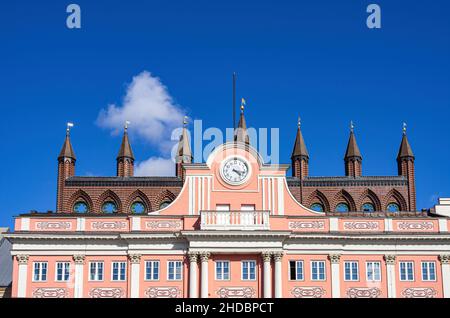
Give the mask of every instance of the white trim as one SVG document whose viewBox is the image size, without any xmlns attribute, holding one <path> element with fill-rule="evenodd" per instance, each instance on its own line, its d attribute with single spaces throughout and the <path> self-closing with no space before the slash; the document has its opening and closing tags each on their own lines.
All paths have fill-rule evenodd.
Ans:
<svg viewBox="0 0 450 318">
<path fill-rule="evenodd" d="M 20 297 L 26 297 L 27 285 L 28 268 L 28 264 L 23 264 L 19 263 L 18 268 L 18 292 L 17 296 Z"/>
<path fill-rule="evenodd" d="M 439 231 L 440 233 L 444 232 L 448 232 L 448 230 L 447 219 L 445 218 L 440 218 L 438 219 Z"/>
<path fill-rule="evenodd" d="M 331 232 L 335 232 L 339 231 L 339 219 L 336 217 L 330 217 L 329 220 L 329 231 Z"/>
<path fill-rule="evenodd" d="M 337 262 L 336 263 L 332 262 L 331 265 L 331 279 L 332 297 L 335 298 L 340 298 L 340 280 L 341 282 L 340 273 L 340 264 L 341 263 Z M 326 267 L 325 269 L 325 274 L 326 272 Z"/>
<path fill-rule="evenodd" d="M 278 215 L 284 215 L 284 191 L 282 182 L 281 178 L 277 178 L 278 192 L 277 198 L 278 200 Z"/>
<path fill-rule="evenodd" d="M 232 186 L 238 186 L 243 184 L 247 182 L 252 174 L 252 169 L 251 165 L 248 160 L 244 157 L 240 155 L 229 155 L 223 160 L 222 161 L 219 168 L 219 172 L 220 176 L 225 183 Z M 233 181 L 229 180 L 224 176 L 224 172 L 223 169 L 226 164 L 231 161 L 236 159 L 239 161 L 243 162 L 243 163 L 247 168 L 247 173 L 245 177 L 242 180 L 238 181 Z"/>
<path fill-rule="evenodd" d="M 140 262 L 138 263 L 131 263 L 130 270 L 130 297 L 133 298 L 139 298 L 140 294 Z M 144 279 L 145 281 L 145 276 Z"/>
<path fill-rule="evenodd" d="M 387 281 L 388 297 L 389 298 L 395 298 L 397 297 L 396 292 L 396 281 L 395 264 L 391 264 L 387 263 L 386 266 L 386 272 L 387 278 L 386 276 Z"/>
<path fill-rule="evenodd" d="M 21 230 L 24 231 L 29 231 L 30 229 L 30 218 L 21 218 Z"/>
<path fill-rule="evenodd" d="M 131 230 L 134 231 L 140 231 L 141 229 L 141 218 L 139 217 L 132 216 L 131 219 Z"/>
<path fill-rule="evenodd" d="M 188 211 L 189 215 L 193 215 L 193 197 L 194 193 L 193 184 L 193 178 L 187 175 L 185 183 L 189 184 L 188 185 Z"/>
<path fill-rule="evenodd" d="M 83 292 L 84 274 L 84 264 L 81 264 L 75 263 L 74 280 L 74 298 L 83 298 Z"/>
<path fill-rule="evenodd" d="M 450 264 L 442 264 L 441 262 L 441 272 L 443 288 L 443 294 L 444 298 L 450 298 Z"/>
<path fill-rule="evenodd" d="M 387 232 L 392 232 L 393 230 L 393 225 L 392 218 L 385 218 L 384 221 L 384 229 L 385 227 L 384 231 Z"/>
</svg>

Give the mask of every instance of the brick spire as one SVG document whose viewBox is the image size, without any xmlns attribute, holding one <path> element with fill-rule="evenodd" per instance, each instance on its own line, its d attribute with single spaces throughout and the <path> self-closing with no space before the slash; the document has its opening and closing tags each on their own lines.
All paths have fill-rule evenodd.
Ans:
<svg viewBox="0 0 450 318">
<path fill-rule="evenodd" d="M 65 158 L 69 158 L 74 160 L 75 162 L 76 158 L 70 139 L 70 127 L 73 125 L 70 123 L 68 123 L 68 126 L 66 130 L 66 135 L 65 140 L 59 155 L 58 158 L 58 160 L 62 160 Z"/>
<path fill-rule="evenodd" d="M 308 174 L 309 167 L 308 166 L 309 158 L 309 154 L 302 134 L 301 129 L 301 121 L 299 116 L 297 125 L 298 127 L 295 141 L 294 146 L 291 157 L 292 165 L 292 175 L 301 179 L 304 179 Z"/>
<path fill-rule="evenodd" d="M 401 143 L 397 157 L 398 171 L 398 175 L 407 177 L 408 183 L 408 207 L 409 211 L 416 211 L 416 200 L 415 177 L 415 163 L 414 165 L 415 157 L 411 147 L 407 138 L 406 129 L 406 123 L 403 123 L 403 134 L 402 138 Z"/>
<path fill-rule="evenodd" d="M 403 126 L 403 134 L 402 139 L 397 158 L 397 160 L 405 159 L 410 158 L 414 159 L 415 158 L 411 147 L 408 140 L 406 132 L 406 123 L 404 123 Z"/>
<path fill-rule="evenodd" d="M 71 143 L 70 136 L 70 129 L 74 125 L 71 123 L 67 123 L 66 135 L 64 143 L 58 157 L 58 162 L 57 185 L 57 204 L 56 208 L 57 212 L 61 212 L 63 208 L 63 201 L 65 182 L 66 179 L 75 175 L 75 167 L 76 157 Z"/>
<path fill-rule="evenodd" d="M 193 159 L 190 143 L 188 131 L 186 127 L 187 125 L 187 118 L 185 115 L 183 122 L 183 128 L 182 133 L 179 140 L 176 158 L 176 176 L 183 178 L 184 178 L 182 166 L 185 163 L 192 163 Z"/>
<path fill-rule="evenodd" d="M 127 131 L 129 122 L 127 120 L 124 127 L 124 132 L 121 145 L 116 159 L 117 161 L 117 176 L 126 177 L 133 176 L 134 172 L 134 157 L 132 149 L 129 140 Z"/>
<path fill-rule="evenodd" d="M 345 168 L 346 176 L 350 176 L 355 177 L 362 175 L 362 158 L 361 153 L 357 144 L 356 139 L 354 132 L 354 126 L 352 121 L 350 124 L 350 135 L 345 155 L 344 159 L 345 163 Z"/>
<path fill-rule="evenodd" d="M 246 121 L 244 115 L 245 100 L 246 99 L 242 98 L 241 103 L 241 110 L 240 117 L 237 129 L 236 129 L 234 137 L 234 140 L 238 142 L 242 142 L 248 145 L 249 143 L 249 137 L 247 132 L 247 128 Z"/>
</svg>

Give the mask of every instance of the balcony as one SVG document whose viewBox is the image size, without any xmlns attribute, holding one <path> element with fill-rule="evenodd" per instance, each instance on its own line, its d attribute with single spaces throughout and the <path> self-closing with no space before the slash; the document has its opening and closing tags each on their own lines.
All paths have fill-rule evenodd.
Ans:
<svg viewBox="0 0 450 318">
<path fill-rule="evenodd" d="M 269 217 L 270 211 L 201 211 L 201 220 L 200 229 L 203 230 L 269 230 L 270 228 Z"/>
</svg>

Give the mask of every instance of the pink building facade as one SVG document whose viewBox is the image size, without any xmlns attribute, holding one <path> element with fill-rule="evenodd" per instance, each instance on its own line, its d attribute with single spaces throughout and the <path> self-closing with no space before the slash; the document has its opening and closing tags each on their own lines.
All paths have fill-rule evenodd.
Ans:
<svg viewBox="0 0 450 318">
<path fill-rule="evenodd" d="M 427 213 L 360 213 L 340 215 L 314 211 L 299 203 L 289 189 L 286 175 L 289 165 L 265 165 L 256 150 L 244 143 L 230 142 L 216 148 L 204 164 L 187 163 L 183 165 L 184 182 L 180 193 L 169 205 L 159 210 L 141 215 L 129 214 L 28 214 L 15 217 L 15 232 L 6 236 L 12 243 L 12 253 L 14 260 L 12 297 L 58 298 L 69 297 L 80 298 L 152 298 L 156 297 L 215 298 L 219 297 L 256 298 L 435 298 L 450 297 L 450 218 L 446 216 L 434 216 Z"/>
</svg>

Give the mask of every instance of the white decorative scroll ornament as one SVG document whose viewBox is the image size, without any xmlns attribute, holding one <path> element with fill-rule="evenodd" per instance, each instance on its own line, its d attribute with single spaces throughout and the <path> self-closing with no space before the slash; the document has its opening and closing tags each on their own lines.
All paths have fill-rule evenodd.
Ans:
<svg viewBox="0 0 450 318">
<path fill-rule="evenodd" d="M 64 298 L 68 297 L 68 293 L 67 289 L 63 288 L 38 288 L 33 291 L 33 297 L 36 298 Z"/>
<path fill-rule="evenodd" d="M 71 228 L 71 222 L 64 222 L 60 221 L 62 222 L 37 222 L 35 227 L 41 230 L 70 230 Z"/>
<path fill-rule="evenodd" d="M 91 229 L 102 230 L 119 230 L 124 229 L 127 227 L 126 222 L 115 221 L 113 222 L 93 222 L 91 226 L 93 228 Z"/>
<path fill-rule="evenodd" d="M 360 221 L 357 221 L 353 222 L 344 222 L 344 229 L 349 230 L 375 230 L 379 229 L 379 223 L 377 222 L 368 222 Z"/>
<path fill-rule="evenodd" d="M 131 264 L 139 264 L 141 260 L 141 255 L 139 254 L 129 254 L 128 257 L 130 261 Z"/>
<path fill-rule="evenodd" d="M 154 221 L 148 221 L 145 223 L 147 229 L 156 230 L 175 229 L 181 229 L 182 227 L 182 223 L 181 221 L 163 220 L 156 220 Z"/>
<path fill-rule="evenodd" d="M 339 254 L 331 254 L 328 256 L 331 263 L 335 263 L 335 264 L 340 262 L 340 259 L 341 255 Z"/>
<path fill-rule="evenodd" d="M 177 287 L 151 287 L 146 290 L 145 294 L 146 294 L 148 298 L 179 298 L 181 295 L 181 290 Z"/>
<path fill-rule="evenodd" d="M 24 265 L 28 264 L 29 256 L 29 255 L 20 254 L 16 256 L 17 260 L 20 265 Z"/>
<path fill-rule="evenodd" d="M 400 230 L 433 230 L 434 226 L 433 222 L 426 221 L 418 222 L 413 222 L 403 221 L 405 222 L 401 222 L 397 223 L 397 228 Z"/>
<path fill-rule="evenodd" d="M 252 298 L 255 296 L 255 292 L 254 288 L 250 287 L 220 287 L 216 292 L 219 298 Z"/>
<path fill-rule="evenodd" d="M 359 288 L 351 288 L 347 289 L 347 296 L 350 298 L 377 298 L 381 295 L 381 291 L 380 289 L 375 287 L 371 288 L 368 288 L 363 287 Z"/>
<path fill-rule="evenodd" d="M 76 265 L 77 264 L 84 264 L 85 260 L 85 255 L 79 254 L 75 254 L 77 255 L 73 255 L 73 259 Z"/>
<path fill-rule="evenodd" d="M 89 295 L 93 298 L 120 298 L 124 296 L 124 290 L 121 288 L 94 288 L 90 290 Z"/>
<path fill-rule="evenodd" d="M 437 294 L 436 290 L 433 288 L 407 288 L 402 291 L 402 296 L 406 298 L 435 298 Z"/>
<path fill-rule="evenodd" d="M 289 229 L 295 230 L 296 229 L 325 229 L 325 222 L 323 221 L 291 221 L 288 223 Z"/>
<path fill-rule="evenodd" d="M 291 294 L 296 298 L 322 298 L 326 293 L 325 289 L 321 287 L 295 287 L 291 290 Z"/>
</svg>

